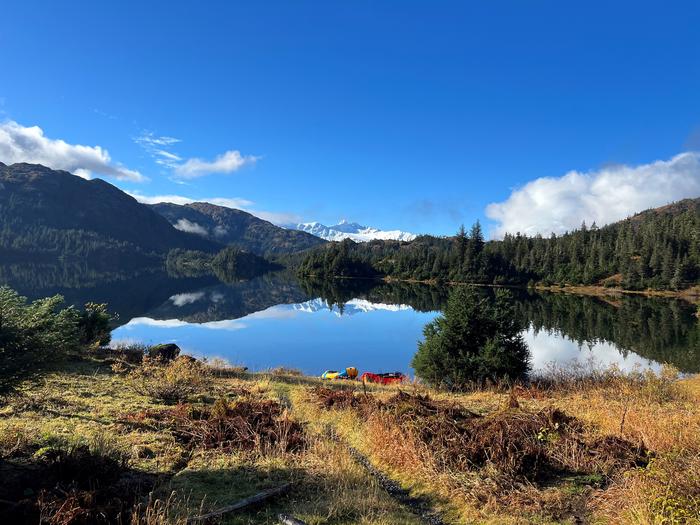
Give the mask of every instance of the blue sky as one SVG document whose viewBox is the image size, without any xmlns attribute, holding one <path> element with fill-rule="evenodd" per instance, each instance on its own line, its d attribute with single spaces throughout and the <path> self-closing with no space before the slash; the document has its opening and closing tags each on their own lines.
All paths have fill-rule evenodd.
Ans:
<svg viewBox="0 0 700 525">
<path fill-rule="evenodd" d="M 174 195 L 197 199 L 226 199 L 278 222 L 297 219 L 333 223 L 342 217 L 382 228 L 449 234 L 461 223 L 481 219 L 495 235 L 514 228 L 530 232 L 565 229 L 582 220 L 608 222 L 642 208 L 700 194 L 700 159 L 692 151 L 700 149 L 700 5 L 696 2 L 449 2 L 381 1 L 327 2 L 66 2 L 22 0 L 3 3 L 0 42 L 0 161 L 39 160 L 98 176 L 142 197 Z M 160 145 L 143 139 L 175 138 Z M 76 145 L 102 148 L 87 153 Z"/>
</svg>

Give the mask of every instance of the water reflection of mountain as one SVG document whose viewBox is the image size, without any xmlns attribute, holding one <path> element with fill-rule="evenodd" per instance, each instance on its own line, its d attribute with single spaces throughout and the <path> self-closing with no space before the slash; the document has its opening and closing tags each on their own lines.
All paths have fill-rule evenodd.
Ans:
<svg viewBox="0 0 700 525">
<path fill-rule="evenodd" d="M 26 262 L 20 264 L 0 265 L 0 285 L 8 285 L 31 300 L 58 294 L 65 298 L 65 302 L 79 307 L 88 302 L 107 303 L 110 311 L 117 314 L 118 318 L 115 324 L 119 325 L 128 322 L 132 317 L 137 317 L 161 304 L 174 294 L 197 290 L 219 281 L 213 277 L 175 279 L 168 276 L 162 268 L 147 267 L 128 272 L 111 269 L 105 269 L 78 263 L 56 263 L 46 264 Z"/>
<path fill-rule="evenodd" d="M 230 284 L 219 284 L 173 294 L 156 307 L 145 312 L 143 316 L 158 320 L 175 319 L 192 323 L 202 323 L 237 319 L 279 304 L 292 304 L 310 300 L 309 296 L 292 276 L 283 272 L 276 272 L 263 275 L 248 281 L 241 281 Z"/>
<path fill-rule="evenodd" d="M 287 272 L 272 272 L 248 281 L 241 281 L 231 284 L 217 284 L 197 290 L 173 294 L 157 307 L 145 312 L 143 316 L 158 320 L 175 319 L 192 323 L 204 323 L 237 319 L 282 303 L 292 305 L 295 310 L 311 312 L 331 308 L 341 316 L 364 311 L 383 309 L 411 308 L 421 311 L 435 311 L 440 309 L 446 296 L 444 291 L 425 285 L 407 285 L 403 283 L 383 283 L 367 280 L 327 282 L 321 288 L 317 282 L 300 281 Z"/>
<path fill-rule="evenodd" d="M 392 304 L 372 302 L 366 299 L 355 298 L 348 301 L 342 305 L 342 312 L 338 305 L 329 304 L 325 299 L 319 298 L 304 302 L 292 305 L 292 309 L 299 312 L 314 313 L 321 311 L 329 310 L 333 312 L 338 316 L 351 315 L 376 311 L 390 311 L 394 312 L 413 309 L 411 306 L 404 304 Z"/>
<path fill-rule="evenodd" d="M 353 299 L 361 299 L 373 303 L 407 305 L 415 310 L 423 312 L 438 311 L 443 308 L 447 300 L 449 289 L 444 286 L 433 286 L 421 283 L 389 282 L 361 279 L 329 280 L 303 279 L 302 284 L 303 288 L 311 297 L 323 299 L 330 306 L 338 308 L 341 313 L 345 310 L 346 304 Z"/>
<path fill-rule="evenodd" d="M 223 284 L 214 277 L 174 278 L 157 268 L 145 268 L 130 272 L 100 270 L 77 264 L 53 264 L 24 263 L 0 266 L 0 284 L 7 284 L 32 299 L 60 293 L 69 304 L 81 305 L 89 301 L 108 303 L 110 310 L 119 314 L 119 325 L 137 317 L 161 320 L 177 319 L 192 323 L 204 323 L 238 319 L 283 303 L 304 311 L 328 308 L 339 314 L 345 315 L 379 309 L 387 310 L 402 305 L 425 312 L 443 309 L 449 289 L 421 284 L 360 280 L 300 281 L 287 272 L 269 273 L 251 280 Z M 669 362 L 687 372 L 700 372 L 700 324 L 694 316 L 694 307 L 682 301 L 634 296 L 623 296 L 613 300 L 553 293 L 540 294 L 514 290 L 515 312 L 523 326 L 532 326 L 535 331 L 557 332 L 582 345 L 605 341 L 613 343 L 624 356 L 628 351 L 658 362 Z M 481 288 L 483 294 L 493 296 L 493 290 Z"/>
</svg>

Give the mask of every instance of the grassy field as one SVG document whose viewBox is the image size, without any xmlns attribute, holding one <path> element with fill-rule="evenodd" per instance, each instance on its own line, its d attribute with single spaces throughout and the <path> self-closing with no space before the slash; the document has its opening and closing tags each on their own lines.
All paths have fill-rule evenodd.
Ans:
<svg viewBox="0 0 700 525">
<path fill-rule="evenodd" d="M 47 523 L 115 523 L 120 515 L 123 523 L 184 523 L 187 519 L 270 488 L 291 482 L 291 491 L 254 508 L 222 516 L 222 524 L 277 523 L 278 513 L 290 514 L 309 524 L 488 523 L 700 523 L 700 378 L 677 379 L 673 374 L 624 376 L 611 370 L 587 375 L 569 373 L 508 391 L 489 389 L 463 394 L 436 393 L 415 385 L 366 388 L 355 382 L 326 383 L 285 370 L 263 374 L 204 366 L 182 357 L 170 365 L 126 365 L 104 356 L 76 360 L 20 384 L 0 405 L 0 518 L 36 523 L 39 513 Z M 394 481 L 404 492 L 388 494 L 384 486 Z"/>
</svg>

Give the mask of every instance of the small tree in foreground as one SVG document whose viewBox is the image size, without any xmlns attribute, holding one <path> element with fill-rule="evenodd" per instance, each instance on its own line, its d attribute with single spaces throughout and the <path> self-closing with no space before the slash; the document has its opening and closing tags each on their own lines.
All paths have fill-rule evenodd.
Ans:
<svg viewBox="0 0 700 525">
<path fill-rule="evenodd" d="M 482 384 L 486 381 L 513 381 L 525 378 L 529 370 L 529 350 L 521 334 L 521 328 L 516 321 L 509 292 L 497 290 L 495 302 L 479 295 L 472 287 L 458 287 L 452 291 L 443 314 L 424 327 L 424 341 L 420 342 L 412 363 L 417 375 L 431 386 L 464 389 L 475 384 Z"/>
</svg>

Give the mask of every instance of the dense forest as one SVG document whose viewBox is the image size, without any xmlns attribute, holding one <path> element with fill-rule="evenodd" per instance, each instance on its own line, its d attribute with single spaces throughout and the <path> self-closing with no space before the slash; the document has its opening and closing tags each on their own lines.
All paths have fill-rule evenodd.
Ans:
<svg viewBox="0 0 700 525">
<path fill-rule="evenodd" d="M 601 228 L 583 223 L 579 229 L 559 236 L 553 234 L 549 237 L 508 234 L 502 240 L 486 242 L 478 221 L 467 233 L 463 227 L 452 237 L 421 236 L 410 242 L 380 241 L 358 244 L 348 240 L 323 246 L 307 253 L 297 269 L 301 275 L 324 277 L 388 277 L 404 279 L 464 282 L 487 284 L 557 284 L 617 286 L 632 290 L 645 289 L 684 289 L 697 284 L 700 274 L 700 199 L 689 199 L 661 208 L 646 211 L 627 219 Z"/>
</svg>

